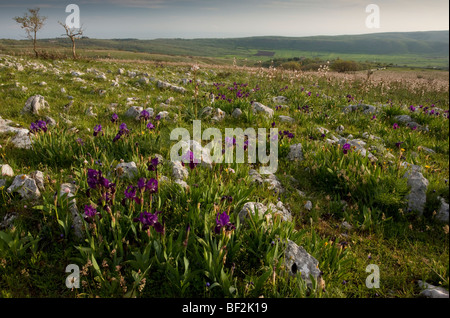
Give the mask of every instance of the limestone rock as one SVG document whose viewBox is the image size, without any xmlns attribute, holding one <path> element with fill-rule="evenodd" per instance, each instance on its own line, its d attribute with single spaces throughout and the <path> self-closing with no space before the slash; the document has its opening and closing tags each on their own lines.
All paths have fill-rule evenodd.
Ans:
<svg viewBox="0 0 450 318">
<path fill-rule="evenodd" d="M 235 108 L 231 115 L 235 118 L 237 118 L 241 116 L 242 114 L 242 112 L 240 108 L 236 108 L 236 110 Z"/>
<path fill-rule="evenodd" d="M 441 222 L 449 224 L 449 205 L 444 199 L 439 197 L 441 204 L 440 208 L 435 218 Z"/>
<path fill-rule="evenodd" d="M 312 284 L 311 276 L 318 281 L 321 279 L 321 272 L 318 266 L 319 262 L 312 256 L 302 247 L 297 245 L 294 241 L 288 240 L 287 247 L 285 251 L 285 265 L 288 271 L 291 276 L 295 276 L 300 273 L 301 277 L 307 284 L 310 288 Z"/>
<path fill-rule="evenodd" d="M 261 112 L 266 115 L 273 118 L 274 110 L 258 102 L 254 102 L 252 105 L 252 108 L 254 113 L 259 112 Z"/>
<path fill-rule="evenodd" d="M 172 175 L 175 180 L 184 180 L 188 178 L 189 174 L 188 170 L 182 165 L 181 161 L 173 161 L 171 162 L 172 170 Z"/>
<path fill-rule="evenodd" d="M 13 177 L 14 175 L 13 169 L 7 164 L 3 164 L 5 165 L 0 165 L 0 176 L 4 176 Z"/>
<path fill-rule="evenodd" d="M 426 298 L 449 298 L 449 291 L 441 287 L 437 287 L 419 280 L 418 283 L 419 287 L 423 289 L 420 294 L 419 296 Z"/>
<path fill-rule="evenodd" d="M 39 114 L 42 110 L 50 108 L 48 102 L 46 102 L 44 97 L 40 95 L 36 95 L 29 98 L 28 98 L 22 111 L 24 113 L 28 113 Z"/>
<path fill-rule="evenodd" d="M 408 208 L 418 213 L 419 216 L 423 215 L 425 205 L 426 201 L 426 194 L 429 182 L 423 175 L 420 171 L 420 167 L 413 165 L 410 170 L 405 173 L 403 177 L 408 179 L 407 183 L 410 188 L 410 193 L 405 197 L 408 201 Z"/>
<path fill-rule="evenodd" d="M 301 143 L 293 145 L 290 146 L 290 151 L 287 157 L 288 159 L 292 161 L 297 160 L 303 160 L 303 156 L 302 147 Z"/>
<path fill-rule="evenodd" d="M 138 169 L 135 163 L 134 162 L 130 162 L 128 163 L 121 163 L 116 166 L 116 170 L 121 178 L 126 178 L 131 179 L 138 175 Z"/>
</svg>

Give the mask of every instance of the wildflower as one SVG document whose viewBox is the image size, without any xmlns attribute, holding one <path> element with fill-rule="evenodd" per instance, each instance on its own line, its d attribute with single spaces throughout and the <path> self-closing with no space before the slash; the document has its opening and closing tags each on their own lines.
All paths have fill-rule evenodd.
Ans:
<svg viewBox="0 0 450 318">
<path fill-rule="evenodd" d="M 96 125 L 94 128 L 94 132 L 93 135 L 94 137 L 98 135 L 98 132 L 99 134 L 102 130 L 102 126 L 99 124 L 100 125 Z"/>
<path fill-rule="evenodd" d="M 141 190 L 145 189 L 146 185 L 146 180 L 144 178 L 140 178 L 138 181 L 137 186 L 139 190 Z"/>
<path fill-rule="evenodd" d="M 44 132 L 48 131 L 47 130 L 47 123 L 44 121 L 41 120 L 37 121 L 37 126 Z"/>
<path fill-rule="evenodd" d="M 274 121 L 271 125 L 272 125 L 272 128 L 274 128 L 276 124 Z"/>
<path fill-rule="evenodd" d="M 125 198 L 131 200 L 135 199 L 136 195 L 136 189 L 133 185 L 129 185 L 125 191 L 124 190 Z"/>
<path fill-rule="evenodd" d="M 85 205 L 84 214 L 84 220 L 85 218 L 86 222 L 91 223 L 94 221 L 95 216 L 99 216 L 100 219 L 102 217 L 100 213 L 93 207 L 90 205 Z"/>
<path fill-rule="evenodd" d="M 343 153 L 346 154 L 347 154 L 350 149 L 351 149 L 351 145 L 347 143 L 343 146 Z"/>
<path fill-rule="evenodd" d="M 164 229 L 162 225 L 158 220 L 158 214 L 162 213 L 159 211 L 157 211 L 153 214 L 146 211 L 144 211 L 144 212 L 140 214 L 138 218 L 134 218 L 133 222 L 140 222 L 142 225 L 142 229 L 145 230 L 150 229 L 148 228 L 152 227 L 159 233 L 163 233 Z"/>
<path fill-rule="evenodd" d="M 197 166 L 198 162 L 198 160 L 194 158 L 194 156 L 193 152 L 189 151 L 184 155 L 182 157 L 182 164 L 184 167 L 184 163 L 189 163 L 189 166 L 191 169 L 192 170 Z"/>
<path fill-rule="evenodd" d="M 218 213 L 216 217 L 216 222 L 215 233 L 218 234 L 221 232 L 222 228 L 225 228 L 226 231 L 231 231 L 236 228 L 234 224 L 230 222 L 230 219 L 227 213 L 225 212 L 221 213 L 223 214 Z"/>
<path fill-rule="evenodd" d="M 152 179 L 149 180 L 146 185 L 146 190 L 150 192 L 150 194 L 156 193 L 158 190 L 158 182 L 157 180 L 152 178 Z"/>
<path fill-rule="evenodd" d="M 403 142 L 397 142 L 396 145 L 397 148 L 400 148 L 401 144 L 405 143 Z"/>
<path fill-rule="evenodd" d="M 142 112 L 140 114 L 139 118 L 141 119 L 148 120 L 150 117 L 150 113 L 146 110 L 142 110 Z"/>
<path fill-rule="evenodd" d="M 158 157 L 155 157 L 154 159 L 153 157 L 148 165 L 148 170 L 151 171 L 157 171 L 157 167 L 159 163 L 159 161 Z"/>
<path fill-rule="evenodd" d="M 409 108 L 411 112 L 414 112 L 416 110 L 416 106 L 415 108 L 412 104 Z"/>
<path fill-rule="evenodd" d="M 161 115 L 158 114 L 155 118 L 156 121 L 159 121 L 161 119 Z"/>
<path fill-rule="evenodd" d="M 146 125 L 147 129 L 152 130 L 156 127 L 150 122 L 148 122 L 147 127 Z"/>
<path fill-rule="evenodd" d="M 294 138 L 294 134 L 292 133 L 288 133 L 288 135 L 287 135 L 289 139 L 293 139 Z"/>
<path fill-rule="evenodd" d="M 394 123 L 393 128 L 394 130 L 398 128 L 400 126 L 396 123 Z"/>
<path fill-rule="evenodd" d="M 372 115 L 374 116 L 370 119 L 372 120 L 375 120 L 376 119 L 376 115 Z"/>
<path fill-rule="evenodd" d="M 119 118 L 117 114 L 115 113 L 114 113 L 111 118 L 111 122 L 114 123 L 116 123 L 117 122 Z"/>
<path fill-rule="evenodd" d="M 87 182 L 89 186 L 91 189 L 95 189 L 97 186 L 99 182 L 98 179 L 101 174 L 101 172 L 93 169 L 89 169 L 88 171 L 87 178 Z"/>
</svg>

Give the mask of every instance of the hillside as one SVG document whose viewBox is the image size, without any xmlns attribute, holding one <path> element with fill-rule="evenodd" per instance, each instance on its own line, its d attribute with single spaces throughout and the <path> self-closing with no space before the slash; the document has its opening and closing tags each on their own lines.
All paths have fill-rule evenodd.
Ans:
<svg viewBox="0 0 450 318">
<path fill-rule="evenodd" d="M 220 39 L 216 38 L 200 39 L 159 39 L 149 40 L 127 39 L 98 39 L 84 38 L 77 43 L 78 48 L 84 50 L 114 50 L 144 53 L 185 56 L 208 57 L 223 57 L 248 59 L 252 61 L 265 60 L 272 58 L 307 57 L 317 57 L 325 59 L 334 59 L 338 57 L 360 61 L 374 60 L 387 64 L 443 68 L 448 68 L 449 44 L 449 31 L 428 31 L 426 32 L 406 32 L 332 36 L 288 37 L 270 36 Z M 69 47 L 69 40 L 64 38 L 44 39 L 39 41 L 42 47 Z M 27 41 L 7 40 L 0 40 L 0 51 L 5 51 L 12 48 L 18 48 L 27 45 Z"/>
</svg>

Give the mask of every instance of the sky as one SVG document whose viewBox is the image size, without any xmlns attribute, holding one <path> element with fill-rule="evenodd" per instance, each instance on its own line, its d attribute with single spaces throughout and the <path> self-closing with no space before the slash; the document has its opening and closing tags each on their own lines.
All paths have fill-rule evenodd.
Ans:
<svg viewBox="0 0 450 318">
<path fill-rule="evenodd" d="M 70 0 L 66 1 L 54 0 L 0 0 L 0 38 L 25 39 L 25 31 L 12 19 L 16 16 L 21 16 L 30 8 L 40 7 L 40 14 L 47 17 L 46 24 L 38 34 L 38 38 L 53 38 L 62 36 L 64 30 L 58 21 L 65 22 L 71 12 L 66 13 L 66 5 L 77 4 L 80 11 L 80 21 L 85 31 L 85 35 L 92 38 L 131 38 L 144 39 L 167 38 L 222 38 L 271 35 L 278 36 L 303 36 L 326 35 L 359 34 L 386 32 L 449 30 L 449 0 L 274 0 L 96 0 Z M 368 28 L 367 20 L 374 22 L 373 18 L 374 11 L 366 12 L 366 7 L 374 3 L 379 9 L 379 26 L 374 28 Z"/>
</svg>

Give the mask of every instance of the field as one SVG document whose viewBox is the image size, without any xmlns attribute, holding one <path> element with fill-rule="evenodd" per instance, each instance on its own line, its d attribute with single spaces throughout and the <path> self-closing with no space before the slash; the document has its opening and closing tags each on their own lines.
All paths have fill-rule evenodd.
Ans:
<svg viewBox="0 0 450 318">
<path fill-rule="evenodd" d="M 105 59 L 38 59 L 23 55 L 0 55 L 0 163 L 3 175 L 0 184 L 0 297 L 47 297 L 70 298 L 114 297 L 165 298 L 259 298 L 414 298 L 423 296 L 420 281 L 449 290 L 449 240 L 448 213 L 449 191 L 449 80 L 447 71 L 394 69 L 348 74 L 330 72 L 325 65 L 319 72 L 295 72 L 272 68 L 234 66 L 199 57 L 150 60 L 150 53 L 128 53 L 124 56 L 112 55 Z M 209 128 L 218 128 L 225 137 L 225 128 L 277 129 L 276 133 L 257 137 L 264 144 L 277 141 L 277 171 L 267 175 L 261 173 L 262 162 L 248 162 L 247 154 L 252 150 L 251 144 L 227 139 L 220 141 L 220 149 L 245 150 L 246 163 L 201 161 L 185 160 L 184 164 L 171 160 L 170 150 L 179 141 L 169 139 L 175 128 L 185 128 L 193 139 L 193 120 L 201 120 L 202 132 Z M 67 266 L 72 264 L 79 269 L 78 288 L 67 288 Z M 367 283 L 369 264 L 379 266 L 379 288 L 371 288 Z M 292 260 L 291 250 L 301 247 L 309 257 Z M 44 97 L 31 104 L 29 98 L 37 95 Z M 206 149 L 207 139 L 200 144 Z"/>
</svg>

